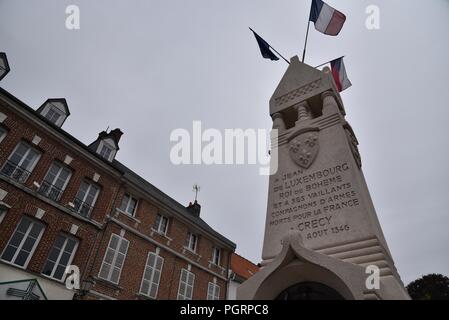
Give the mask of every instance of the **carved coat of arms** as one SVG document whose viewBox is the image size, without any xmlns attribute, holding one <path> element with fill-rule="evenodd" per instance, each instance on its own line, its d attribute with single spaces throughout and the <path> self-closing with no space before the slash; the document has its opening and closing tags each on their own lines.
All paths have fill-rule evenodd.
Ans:
<svg viewBox="0 0 449 320">
<path fill-rule="evenodd" d="M 315 159 L 317 155 L 319 150 L 318 131 L 309 131 L 298 135 L 291 140 L 289 144 L 289 152 L 292 159 L 296 164 L 305 169 L 309 168 Z"/>
</svg>

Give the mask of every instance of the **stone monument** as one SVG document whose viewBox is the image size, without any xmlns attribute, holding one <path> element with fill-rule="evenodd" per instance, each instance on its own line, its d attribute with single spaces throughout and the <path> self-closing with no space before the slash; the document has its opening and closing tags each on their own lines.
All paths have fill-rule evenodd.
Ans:
<svg viewBox="0 0 449 320">
<path fill-rule="evenodd" d="M 238 288 L 238 299 L 410 299 L 396 269 L 381 228 L 363 174 L 357 139 L 345 116 L 344 106 L 329 69 L 325 68 L 321 71 L 303 63 L 295 56 L 270 100 L 270 114 L 273 120 L 273 129 L 278 129 L 278 136 L 272 140 L 272 149 L 277 148 L 278 162 L 278 171 L 270 176 L 264 244 L 260 271 Z"/>
</svg>

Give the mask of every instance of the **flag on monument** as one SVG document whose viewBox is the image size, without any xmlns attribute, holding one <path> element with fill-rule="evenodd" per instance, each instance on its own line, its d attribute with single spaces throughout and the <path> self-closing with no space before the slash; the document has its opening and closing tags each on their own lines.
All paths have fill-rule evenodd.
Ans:
<svg viewBox="0 0 449 320">
<path fill-rule="evenodd" d="M 276 61 L 280 59 L 270 50 L 270 45 L 262 38 L 255 32 L 251 29 L 258 43 L 261 53 L 264 58 Z"/>
<path fill-rule="evenodd" d="M 309 20 L 310 21 L 314 22 L 315 29 L 325 34 L 335 36 L 339 33 L 345 23 L 346 17 L 343 13 L 333 8 L 324 2 L 320 0 L 312 0 L 312 4 L 311 9 Z"/>
<path fill-rule="evenodd" d="M 330 61 L 331 65 L 332 74 L 338 90 L 340 92 L 352 86 L 352 84 L 348 78 L 346 72 L 343 60 L 343 57 Z"/>
</svg>

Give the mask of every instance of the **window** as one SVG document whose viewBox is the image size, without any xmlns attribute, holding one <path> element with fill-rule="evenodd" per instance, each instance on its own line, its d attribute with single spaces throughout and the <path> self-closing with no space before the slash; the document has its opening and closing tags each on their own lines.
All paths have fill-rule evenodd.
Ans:
<svg viewBox="0 0 449 320">
<path fill-rule="evenodd" d="M 50 168 L 40 187 L 39 192 L 49 198 L 55 201 L 59 201 L 62 194 L 72 174 L 71 170 L 61 164 L 55 161 Z"/>
<path fill-rule="evenodd" d="M 27 217 L 23 217 L 19 223 L 14 233 L 10 239 L 0 259 L 21 267 L 26 267 L 42 235 L 44 228 L 44 224 Z"/>
<path fill-rule="evenodd" d="M 92 210 L 98 196 L 99 191 L 99 187 L 91 182 L 83 181 L 78 192 L 74 201 L 75 208 L 74 206 L 75 211 L 81 214 L 82 216 L 87 217 L 89 216 Z"/>
<path fill-rule="evenodd" d="M 99 277 L 112 282 L 118 285 L 121 272 L 126 256 L 129 244 L 129 241 L 122 237 L 113 233 L 109 242 L 109 244 L 103 260 L 99 275 Z"/>
<path fill-rule="evenodd" d="M 168 222 L 169 222 L 168 218 L 160 214 L 158 214 L 155 222 L 154 229 L 159 233 L 166 235 L 168 228 Z"/>
<path fill-rule="evenodd" d="M 49 99 L 40 107 L 37 110 L 45 119 L 57 126 L 60 128 L 70 113 L 68 107 L 66 100 L 60 98 L 58 99 Z"/>
<path fill-rule="evenodd" d="M 7 209 L 3 207 L 0 207 L 0 223 L 1 223 L 6 215 Z"/>
<path fill-rule="evenodd" d="M 109 161 L 112 161 L 115 155 L 116 151 L 115 143 L 114 143 L 112 139 L 104 139 L 106 140 L 101 140 L 98 146 L 97 151 L 98 154 L 105 159 Z"/>
<path fill-rule="evenodd" d="M 128 194 L 125 194 L 120 207 L 120 210 L 132 216 L 134 216 L 137 205 L 137 200 Z"/>
<path fill-rule="evenodd" d="M 220 298 L 220 286 L 219 286 L 215 283 L 209 282 L 208 285 L 207 300 L 219 300 Z"/>
<path fill-rule="evenodd" d="M 2 140 L 6 137 L 7 133 L 7 129 L 1 126 L 0 127 L 0 142 L 2 142 Z"/>
<path fill-rule="evenodd" d="M 186 269 L 182 269 L 181 272 L 180 281 L 178 291 L 177 299 L 180 300 L 191 300 L 193 295 L 193 290 L 195 275 L 191 272 Z"/>
<path fill-rule="evenodd" d="M 59 121 L 63 115 L 62 111 L 57 108 L 53 106 L 50 106 L 48 109 L 47 113 L 45 114 L 45 118 L 54 124 L 55 124 L 59 125 Z"/>
<path fill-rule="evenodd" d="M 24 142 L 20 142 L 15 149 L 3 167 L 1 173 L 14 179 L 22 183 L 26 182 L 26 181 L 34 168 L 40 156 L 40 153 L 28 144 Z"/>
<path fill-rule="evenodd" d="M 103 144 L 102 148 L 100 150 L 100 156 L 101 156 L 106 159 L 110 159 L 109 158 L 113 150 L 113 148 L 105 144 Z"/>
<path fill-rule="evenodd" d="M 155 299 L 157 295 L 164 259 L 156 253 L 150 252 L 148 255 L 143 277 L 140 290 L 141 293 L 151 298 Z"/>
<path fill-rule="evenodd" d="M 43 274 L 58 280 L 63 280 L 65 274 L 65 270 L 67 266 L 71 264 L 74 255 L 78 245 L 78 241 L 71 237 L 67 236 L 63 234 L 59 234 L 56 239 L 43 270 Z"/>
<path fill-rule="evenodd" d="M 219 248 L 215 247 L 213 249 L 213 257 L 212 261 L 215 265 L 219 266 L 220 264 L 221 254 L 221 250 Z"/>
<path fill-rule="evenodd" d="M 194 234 L 190 232 L 188 232 L 187 241 L 186 247 L 193 252 L 197 251 L 196 250 L 197 242 L 197 236 Z"/>
</svg>

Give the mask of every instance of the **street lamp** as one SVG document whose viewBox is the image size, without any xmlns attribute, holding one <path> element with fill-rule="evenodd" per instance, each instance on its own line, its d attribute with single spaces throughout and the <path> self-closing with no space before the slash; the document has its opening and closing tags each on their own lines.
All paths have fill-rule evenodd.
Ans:
<svg viewBox="0 0 449 320">
<path fill-rule="evenodd" d="M 0 80 L 2 80 L 10 70 L 9 64 L 8 63 L 6 54 L 4 52 L 0 52 Z"/>
</svg>

